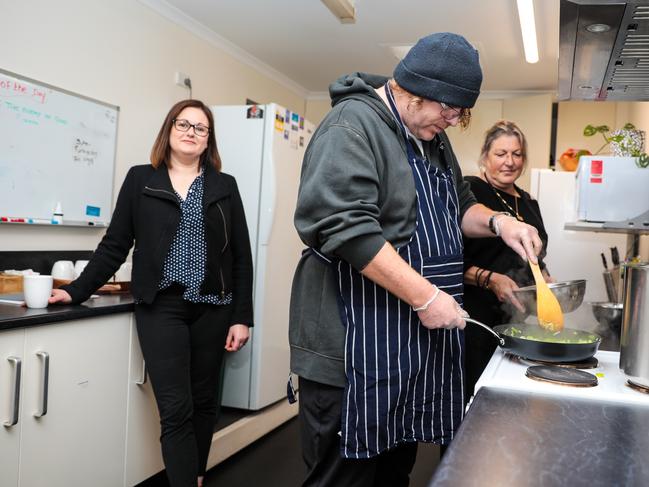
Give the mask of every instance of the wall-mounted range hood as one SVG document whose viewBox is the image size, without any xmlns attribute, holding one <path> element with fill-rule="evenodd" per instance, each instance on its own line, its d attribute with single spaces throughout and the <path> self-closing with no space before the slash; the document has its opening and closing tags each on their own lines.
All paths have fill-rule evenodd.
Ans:
<svg viewBox="0 0 649 487">
<path fill-rule="evenodd" d="M 649 100 L 649 0 L 561 0 L 560 7 L 559 99 L 564 100 L 609 100 L 614 101 Z"/>
</svg>

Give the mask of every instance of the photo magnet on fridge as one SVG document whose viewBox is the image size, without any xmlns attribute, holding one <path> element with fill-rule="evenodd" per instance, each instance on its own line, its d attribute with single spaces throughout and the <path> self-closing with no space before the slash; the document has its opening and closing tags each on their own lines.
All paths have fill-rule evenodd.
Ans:
<svg viewBox="0 0 649 487">
<path fill-rule="evenodd" d="M 282 132 L 284 129 L 284 118 L 278 113 L 276 113 L 275 118 L 275 129 L 278 131 Z"/>
<path fill-rule="evenodd" d="M 255 119 L 259 119 L 263 118 L 263 109 L 259 108 L 259 106 L 257 105 L 251 105 L 247 110 L 247 118 L 249 119 L 253 118 Z"/>
</svg>

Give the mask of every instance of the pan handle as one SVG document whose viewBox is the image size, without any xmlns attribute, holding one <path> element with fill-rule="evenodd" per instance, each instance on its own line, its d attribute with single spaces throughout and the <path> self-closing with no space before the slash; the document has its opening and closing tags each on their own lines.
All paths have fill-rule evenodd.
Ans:
<svg viewBox="0 0 649 487">
<path fill-rule="evenodd" d="M 497 338 L 501 346 L 505 346 L 505 341 L 498 333 L 493 330 L 488 326 L 474 319 L 467 317 L 463 318 L 467 322 L 473 323 L 480 326 L 493 335 Z"/>
</svg>

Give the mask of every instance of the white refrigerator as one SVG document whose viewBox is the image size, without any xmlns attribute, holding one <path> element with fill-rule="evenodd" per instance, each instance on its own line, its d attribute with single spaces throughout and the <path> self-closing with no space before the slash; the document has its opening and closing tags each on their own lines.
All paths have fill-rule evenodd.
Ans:
<svg viewBox="0 0 649 487">
<path fill-rule="evenodd" d="M 545 260 L 551 275 L 558 281 L 581 279 L 587 280 L 584 304 L 566 316 L 567 323 L 576 328 L 586 328 L 595 321 L 588 302 L 608 301 L 602 273 L 604 269 L 600 254 L 604 253 L 608 261 L 608 267 L 612 267 L 610 247 L 617 247 L 623 260 L 626 247 L 626 235 L 622 234 L 567 230 L 564 227 L 565 223 L 575 223 L 578 218 L 576 199 L 577 180 L 575 172 L 555 171 L 547 169 L 532 169 L 530 192 L 531 196 L 538 200 L 542 216 L 549 240 L 547 256 Z"/>
<path fill-rule="evenodd" d="M 265 105 L 219 106 L 211 107 L 214 115 L 215 134 L 224 172 L 235 177 L 242 197 L 251 241 L 254 269 L 254 325 L 249 343 L 239 352 L 227 355 L 225 363 L 222 404 L 228 407 L 257 410 L 284 398 L 289 371 L 288 318 L 292 278 L 303 247 L 294 227 L 293 219 L 303 155 L 315 127 L 299 115 L 275 104 Z"/>
</svg>

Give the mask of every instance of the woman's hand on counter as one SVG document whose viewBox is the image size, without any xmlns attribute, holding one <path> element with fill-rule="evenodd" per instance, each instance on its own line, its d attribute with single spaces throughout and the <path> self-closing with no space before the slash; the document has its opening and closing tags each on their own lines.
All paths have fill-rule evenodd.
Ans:
<svg viewBox="0 0 649 487">
<path fill-rule="evenodd" d="M 521 312 L 525 312 L 525 308 L 517 298 L 514 293 L 515 290 L 519 289 L 518 285 L 510 278 L 506 275 L 494 272 L 491 277 L 489 283 L 489 288 L 496 296 L 500 302 L 509 302 Z"/>
<path fill-rule="evenodd" d="M 52 294 L 48 301 L 49 304 L 67 304 L 71 303 L 72 299 L 70 295 L 66 291 L 59 289 L 53 289 Z"/>
<path fill-rule="evenodd" d="M 225 350 L 231 352 L 235 352 L 241 349 L 247 342 L 249 338 L 249 326 L 242 324 L 235 324 L 230 326 L 228 334 L 226 338 Z"/>
</svg>

